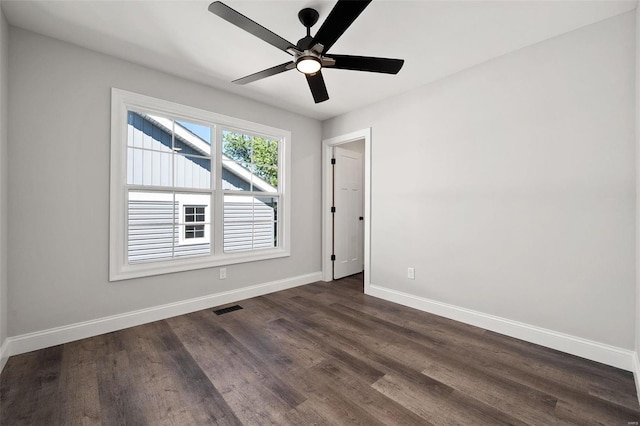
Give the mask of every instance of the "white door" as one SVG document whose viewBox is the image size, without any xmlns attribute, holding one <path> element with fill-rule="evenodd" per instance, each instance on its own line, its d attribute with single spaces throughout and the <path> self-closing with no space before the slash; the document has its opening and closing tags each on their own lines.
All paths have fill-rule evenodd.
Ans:
<svg viewBox="0 0 640 426">
<path fill-rule="evenodd" d="M 364 267 L 363 256 L 364 247 L 363 230 L 362 155 L 359 153 L 335 147 L 334 152 L 335 163 L 334 168 L 334 204 L 335 209 L 334 218 L 334 274 L 333 278 L 337 279 L 357 273 L 362 272 Z"/>
</svg>

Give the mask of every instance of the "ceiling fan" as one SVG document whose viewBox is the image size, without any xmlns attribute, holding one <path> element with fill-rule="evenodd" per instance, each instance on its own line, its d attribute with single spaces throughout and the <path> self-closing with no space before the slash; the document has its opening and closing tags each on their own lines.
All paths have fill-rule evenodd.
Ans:
<svg viewBox="0 0 640 426">
<path fill-rule="evenodd" d="M 238 84 L 245 84 L 290 70 L 296 69 L 305 75 L 315 102 L 319 103 L 328 100 L 329 96 L 322 74 L 322 68 L 331 68 L 393 74 L 397 74 L 404 64 L 404 60 L 398 59 L 331 54 L 326 56 L 328 51 L 369 4 L 372 0 L 339 0 L 330 13 L 314 37 L 310 36 L 310 29 L 317 22 L 319 15 L 316 10 L 309 8 L 302 9 L 298 14 L 299 21 L 306 27 L 306 36 L 302 38 L 295 44 L 286 40 L 221 2 L 215 1 L 209 5 L 208 10 L 214 14 L 283 51 L 293 56 L 293 60 L 258 72 L 233 81 Z"/>
</svg>

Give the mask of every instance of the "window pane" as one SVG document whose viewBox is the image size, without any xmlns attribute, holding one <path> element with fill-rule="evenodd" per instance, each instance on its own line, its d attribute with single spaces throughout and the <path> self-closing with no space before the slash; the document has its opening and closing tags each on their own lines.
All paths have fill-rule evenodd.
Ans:
<svg viewBox="0 0 640 426">
<path fill-rule="evenodd" d="M 143 192 L 129 191 L 128 208 L 128 259 L 129 263 L 167 259 L 173 257 L 173 249 L 174 241 L 177 236 L 174 224 L 174 219 L 178 213 L 176 204 L 173 200 L 173 194 L 169 192 Z"/>
<path fill-rule="evenodd" d="M 191 222 L 205 222 L 205 206 L 185 206 L 184 209 L 185 213 L 184 216 L 184 220 L 186 223 Z M 190 198 L 194 198 L 191 195 Z M 204 199 L 203 202 L 207 202 Z"/>
<path fill-rule="evenodd" d="M 176 125 L 175 132 L 178 138 L 192 144 L 199 142 L 208 145 L 210 150 L 212 132 L 211 127 L 204 125 L 189 122 L 185 121 L 177 120 Z M 202 145 L 201 150 L 202 152 L 198 155 L 202 155 L 208 149 Z"/>
<path fill-rule="evenodd" d="M 252 156 L 252 162 L 257 165 L 272 166 L 278 166 L 278 141 L 259 137 L 254 137 L 253 139 Z"/>
<path fill-rule="evenodd" d="M 209 189 L 211 186 L 211 160 L 208 158 L 180 155 L 175 155 L 175 179 L 174 186 L 182 188 L 186 188 Z"/>
<path fill-rule="evenodd" d="M 253 183 L 253 190 L 260 192 L 277 192 L 278 184 L 278 169 L 279 168 L 275 167 L 257 165 L 253 167 L 255 168 Z"/>
<path fill-rule="evenodd" d="M 224 251 L 227 252 L 247 250 L 251 250 L 253 246 L 253 197 L 247 196 L 229 195 L 225 195 L 224 200 Z"/>
<path fill-rule="evenodd" d="M 209 189 L 211 185 L 211 127 L 182 121 L 176 122 L 170 119 L 155 115 L 143 114 L 133 111 L 128 111 L 128 129 L 127 136 L 129 148 L 127 168 L 127 184 L 154 186 L 173 186 L 187 188 Z"/>
<path fill-rule="evenodd" d="M 251 157 L 252 139 L 249 135 L 225 130 L 222 133 L 222 151 L 223 155 L 230 159 L 240 162 L 251 162 Z"/>
<path fill-rule="evenodd" d="M 223 139 L 222 145 L 223 155 L 223 190 L 248 190 L 258 192 L 277 192 L 278 184 L 278 158 L 279 142 L 275 140 L 227 130 L 222 131 Z M 243 169 L 237 169 L 241 165 Z"/>
<path fill-rule="evenodd" d="M 277 247 L 276 230 L 275 225 L 276 221 L 277 197 L 258 197 L 238 195 L 224 195 L 224 239 L 223 244 L 225 252 L 229 252 L 267 248 Z"/>
<path fill-rule="evenodd" d="M 247 163 L 240 163 L 230 160 L 223 160 L 222 165 L 222 190 L 247 191 L 251 191 L 253 176 L 253 166 Z"/>
<path fill-rule="evenodd" d="M 204 238 L 205 226 L 206 225 L 189 225 L 185 226 L 185 238 L 188 239 L 200 238 Z"/>
<path fill-rule="evenodd" d="M 254 204 L 254 217 L 256 224 L 256 234 L 258 235 L 254 244 L 254 248 L 270 248 L 278 246 L 277 237 L 277 221 L 278 197 L 256 197 Z"/>
<path fill-rule="evenodd" d="M 171 186 L 172 161 L 171 160 L 172 154 L 167 152 L 152 151 L 148 150 L 133 148 L 128 148 L 127 165 L 127 184 L 151 186 Z"/>
<path fill-rule="evenodd" d="M 133 111 L 128 111 L 127 142 L 128 146 L 166 152 L 172 152 L 172 130 L 173 125 L 171 120 L 165 118 L 143 114 Z"/>
<path fill-rule="evenodd" d="M 129 263 L 164 260 L 179 257 L 204 255 L 211 252 L 210 237 L 210 225 L 208 217 L 208 207 L 210 203 L 210 194 L 173 193 L 172 191 L 130 191 L 128 202 L 128 259 Z M 185 225 L 184 222 L 193 222 L 200 218 L 201 225 Z M 179 223 L 181 207 L 184 212 L 183 223 Z M 199 209 L 202 213 L 196 214 Z"/>
</svg>

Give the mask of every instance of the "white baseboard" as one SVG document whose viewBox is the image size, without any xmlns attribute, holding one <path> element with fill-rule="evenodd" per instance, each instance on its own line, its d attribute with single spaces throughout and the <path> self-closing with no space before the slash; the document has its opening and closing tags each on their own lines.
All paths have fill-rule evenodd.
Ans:
<svg viewBox="0 0 640 426">
<path fill-rule="evenodd" d="M 16 355 L 61 344 L 160 320 L 238 301 L 322 280 L 322 272 L 308 274 L 229 291 L 125 313 L 69 325 L 7 338 L 0 351 L 4 363 L 9 356 Z"/>
<path fill-rule="evenodd" d="M 637 355 L 633 351 L 534 326 L 527 324 L 444 303 L 370 284 L 366 290 L 367 294 L 400 304 L 472 325 L 574 355 L 629 371 L 637 371 L 640 375 L 640 368 L 637 364 Z"/>
<path fill-rule="evenodd" d="M 640 404 L 640 361 L 638 355 L 638 351 L 634 352 L 632 357 L 633 359 L 633 370 L 636 388 L 637 396 L 639 402 Z"/>
<path fill-rule="evenodd" d="M 8 339 L 5 339 L 0 346 L 0 372 L 1 374 L 7 362 L 9 357 L 8 352 Z"/>
</svg>

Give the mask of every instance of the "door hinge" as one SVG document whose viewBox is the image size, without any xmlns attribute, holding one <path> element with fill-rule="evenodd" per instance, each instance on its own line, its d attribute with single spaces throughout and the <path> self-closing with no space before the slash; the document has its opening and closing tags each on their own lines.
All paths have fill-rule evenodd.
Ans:
<svg viewBox="0 0 640 426">
<path fill-rule="evenodd" d="M 331 256 L 331 261 L 335 261 L 336 259 L 336 257 L 333 253 Z"/>
<path fill-rule="evenodd" d="M 331 164 L 335 165 L 336 163 L 336 159 L 334 158 L 331 159 Z"/>
<path fill-rule="evenodd" d="M 331 213 L 335 213 L 336 211 L 336 210 L 335 206 L 332 206 L 331 209 Z"/>
</svg>

